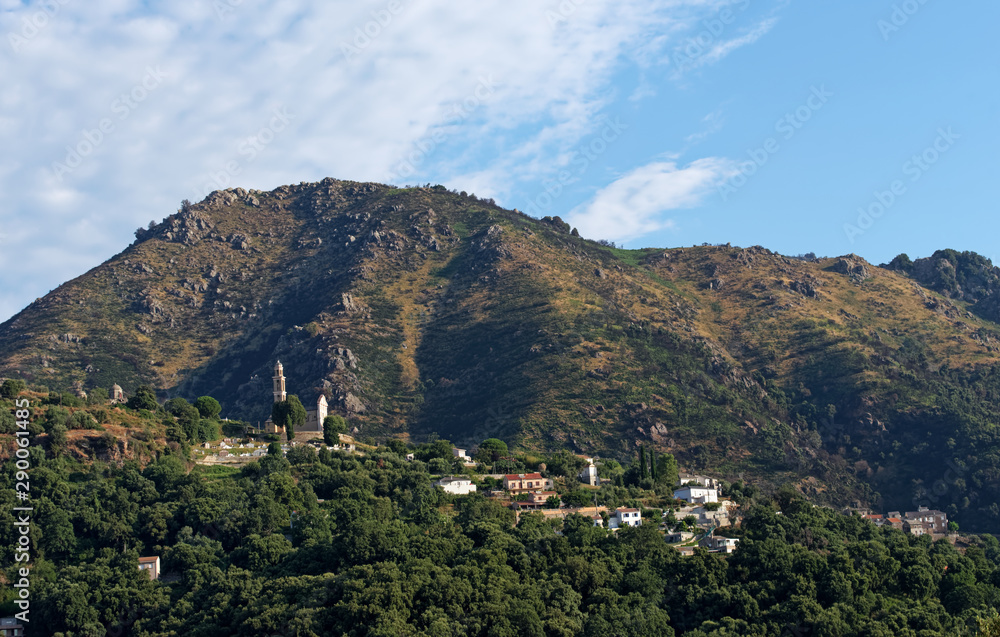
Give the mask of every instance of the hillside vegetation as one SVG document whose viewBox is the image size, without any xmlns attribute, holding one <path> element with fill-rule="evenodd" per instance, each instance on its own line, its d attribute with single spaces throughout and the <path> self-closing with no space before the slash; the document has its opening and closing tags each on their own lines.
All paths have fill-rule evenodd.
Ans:
<svg viewBox="0 0 1000 637">
<path fill-rule="evenodd" d="M 1000 597 L 1000 543 L 992 536 L 973 537 L 962 547 L 909 534 L 814 506 L 790 493 L 747 502 L 737 551 L 728 557 L 698 549 L 688 558 L 666 544 L 654 520 L 612 533 L 579 514 L 548 522 L 538 513 L 523 514 L 515 528 L 513 511 L 481 495 L 451 496 L 433 487 L 424 462 L 411 462 L 383 447 L 365 458 L 304 448 L 287 459 L 275 452 L 239 471 L 218 467 L 187 472 L 179 457 L 167 454 L 142 470 L 131 462 L 119 467 L 40 458 L 33 472 L 35 515 L 30 628 L 46 635 L 126 635 L 140 637 L 191 635 L 549 637 L 592 636 L 763 637 L 861 635 L 868 637 L 952 637 L 958 635 L 996 635 Z M 5 470 L 0 551 L 11 562 L 15 540 L 11 473 Z M 161 557 L 162 575 L 155 583 L 137 568 L 139 556 Z M 0 606 L 13 613 L 13 589 L 5 587 Z"/>
<path fill-rule="evenodd" d="M 321 393 L 362 437 L 425 440 L 436 435 L 467 445 L 497 436 L 524 450 L 567 450 L 628 459 L 640 443 L 675 455 L 684 467 L 773 484 L 791 483 L 818 502 L 866 503 L 885 509 L 941 508 L 967 528 L 994 529 L 1000 522 L 1000 431 L 995 414 L 1000 388 L 1000 329 L 991 313 L 997 269 L 976 254 L 942 251 L 927 264 L 901 257 L 883 269 L 852 255 L 825 259 L 785 257 L 760 247 L 707 246 L 671 249 L 623 250 L 581 238 L 559 218 L 539 220 L 442 187 L 402 189 L 330 179 L 267 191 L 222 190 L 137 233 L 137 241 L 116 257 L 40 299 L 0 327 L 0 374 L 59 389 L 122 386 L 127 393 L 148 382 L 165 398 L 210 395 L 222 401 L 224 415 L 258 424 L 270 414 L 272 366 L 281 359 L 292 391 L 308 405 Z"/>
</svg>

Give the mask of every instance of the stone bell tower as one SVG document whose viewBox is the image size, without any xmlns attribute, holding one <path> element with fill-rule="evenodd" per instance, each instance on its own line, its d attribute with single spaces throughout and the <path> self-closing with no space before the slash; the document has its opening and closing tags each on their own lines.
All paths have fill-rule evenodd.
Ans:
<svg viewBox="0 0 1000 637">
<path fill-rule="evenodd" d="M 283 372 L 283 367 L 279 360 L 277 362 L 274 369 L 273 384 L 273 395 L 275 403 L 281 402 L 287 400 L 285 378 Z"/>
</svg>

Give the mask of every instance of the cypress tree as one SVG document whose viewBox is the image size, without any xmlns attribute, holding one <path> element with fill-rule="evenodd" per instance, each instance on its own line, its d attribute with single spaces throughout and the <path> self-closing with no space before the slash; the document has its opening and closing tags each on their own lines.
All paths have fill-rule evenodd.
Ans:
<svg viewBox="0 0 1000 637">
<path fill-rule="evenodd" d="M 647 465 L 646 460 L 645 449 L 643 445 L 640 445 L 639 449 L 640 461 L 640 479 L 644 479 L 647 475 Z"/>
</svg>

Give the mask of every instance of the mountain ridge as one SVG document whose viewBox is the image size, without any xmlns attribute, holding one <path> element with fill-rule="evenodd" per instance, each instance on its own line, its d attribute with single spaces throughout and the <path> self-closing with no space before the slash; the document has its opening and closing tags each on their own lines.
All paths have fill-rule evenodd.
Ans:
<svg viewBox="0 0 1000 637">
<path fill-rule="evenodd" d="M 953 516 L 985 524 L 1000 518 L 989 505 L 1000 479 L 990 467 L 1000 436 L 988 414 L 997 397 L 1000 328 L 983 309 L 990 278 L 982 275 L 976 298 L 917 276 L 901 257 L 883 269 L 852 255 L 824 259 L 781 256 L 762 247 L 705 246 L 667 249 L 624 250 L 584 239 L 558 217 L 537 219 L 440 186 L 410 189 L 330 179 L 267 191 L 221 190 L 136 233 L 138 240 L 114 258 L 59 287 L 0 326 L 0 374 L 62 387 L 153 384 L 164 397 L 210 394 L 222 400 L 227 415 L 258 422 L 270 411 L 270 369 L 278 358 L 285 364 L 289 390 L 308 401 L 321 394 L 364 435 L 425 439 L 435 434 L 468 445 L 496 435 L 524 448 L 565 449 L 628 459 L 640 442 L 673 453 L 692 469 L 792 482 L 812 496 L 835 503 L 919 501 L 928 492 Z M 963 456 L 962 486 L 949 480 L 943 495 L 932 471 Z M 989 275 L 986 264 L 968 257 L 974 268 Z"/>
</svg>

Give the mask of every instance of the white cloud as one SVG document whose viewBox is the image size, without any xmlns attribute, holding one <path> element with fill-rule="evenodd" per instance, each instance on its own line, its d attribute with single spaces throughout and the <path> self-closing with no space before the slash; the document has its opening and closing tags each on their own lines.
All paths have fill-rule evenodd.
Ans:
<svg viewBox="0 0 1000 637">
<path fill-rule="evenodd" d="M 0 203 L 5 234 L 24 239 L 0 252 L 0 321 L 55 286 L 116 253 L 131 241 L 134 228 L 174 212 L 182 198 L 199 199 L 220 180 L 254 189 L 328 177 L 386 181 L 421 140 L 440 129 L 446 142 L 424 154 L 420 175 L 459 188 L 500 196 L 559 162 L 578 140 L 591 133 L 603 109 L 616 97 L 614 80 L 628 66 L 645 67 L 671 40 L 719 7 L 715 0 L 588 0 L 584 2 L 485 0 L 474 3 L 447 3 L 442 0 L 403 0 L 403 9 L 384 25 L 386 2 L 293 0 L 277 3 L 238 3 L 220 17 L 213 2 L 175 3 L 117 0 L 98 3 L 69 2 L 14 48 L 6 34 L 21 34 L 24 22 L 41 6 L 0 0 L 0 63 L 5 81 L 0 97 L 0 146 L 7 152 L 0 166 Z M 52 167 L 106 118 L 115 125 L 77 169 L 56 180 Z M 240 147 L 267 126 L 275 107 L 286 107 L 296 117 L 250 158 Z M 464 118 L 454 123 L 451 108 L 473 98 L 481 78 L 493 76 L 496 89 Z M 163 82 L 123 109 L 151 66 L 163 69 Z M 347 60 L 343 50 L 364 29 L 379 33 Z M 577 8 L 552 25 L 546 13 L 571 5 Z M 230 160 L 238 161 L 238 175 L 224 174 Z M 101 231 L 101 241 L 83 234 Z"/>
<path fill-rule="evenodd" d="M 591 201 L 576 208 L 567 216 L 567 221 L 578 228 L 582 235 L 588 238 L 627 241 L 651 232 L 672 227 L 675 222 L 664 217 L 662 213 L 699 206 L 706 196 L 737 171 L 735 163 L 727 159 L 709 157 L 698 160 L 680 169 L 675 162 L 654 162 L 633 170 L 599 191 Z"/>
<path fill-rule="evenodd" d="M 755 25 L 749 32 L 741 36 L 717 43 L 704 55 L 701 61 L 704 64 L 711 64 L 717 62 L 732 52 L 737 49 L 754 43 L 769 32 L 777 23 L 777 18 L 768 18 Z"/>
</svg>

